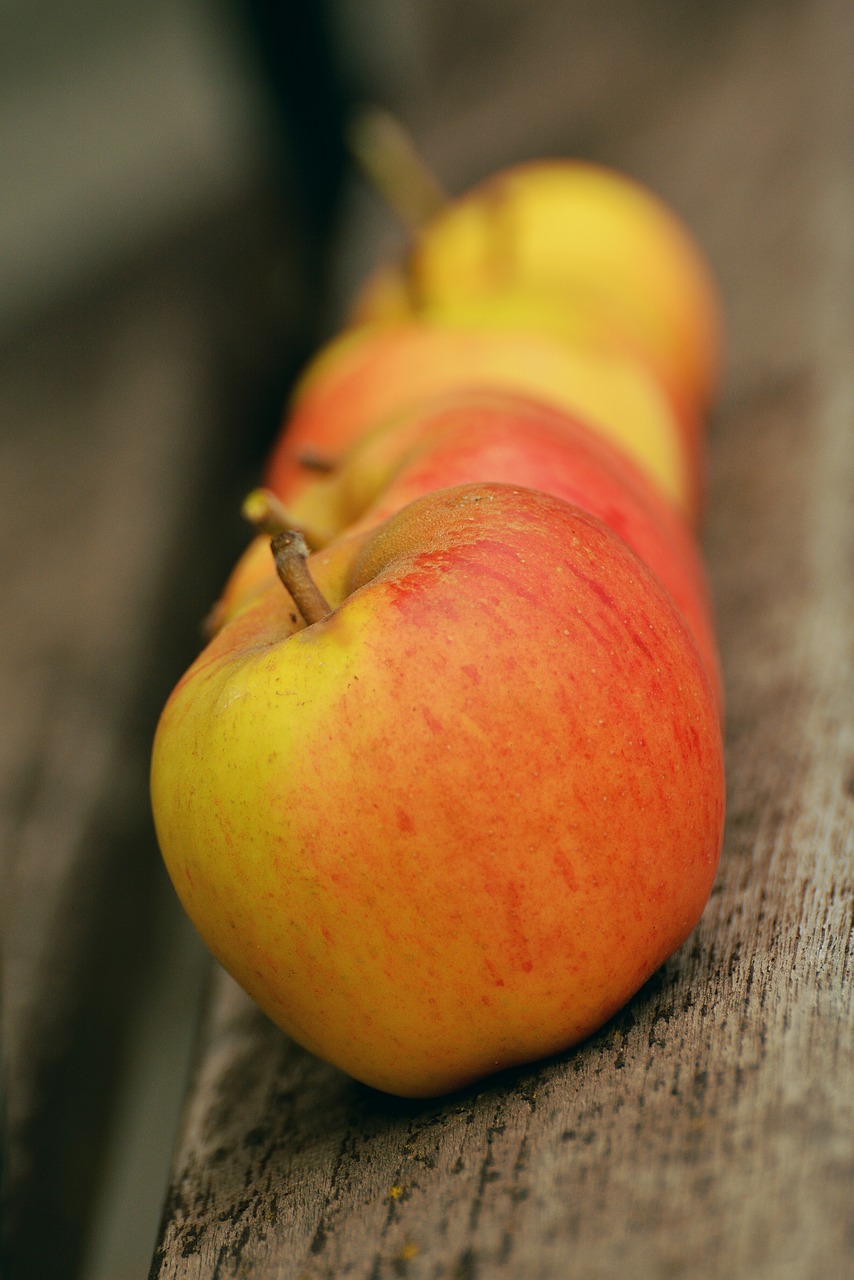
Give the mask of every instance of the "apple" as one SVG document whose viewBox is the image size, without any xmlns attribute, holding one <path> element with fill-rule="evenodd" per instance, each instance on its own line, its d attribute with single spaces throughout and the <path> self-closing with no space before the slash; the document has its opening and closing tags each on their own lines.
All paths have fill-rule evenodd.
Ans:
<svg viewBox="0 0 854 1280">
<path fill-rule="evenodd" d="M 348 553 L 327 573 L 336 548 L 296 558 L 289 534 L 274 540 L 282 581 L 262 592 L 222 627 L 173 691 L 161 715 L 152 752 L 152 803 L 161 851 L 183 905 L 214 954 L 273 1020 L 304 1046 L 371 1086 L 408 1097 L 450 1092 L 486 1074 L 566 1049 L 599 1028 L 690 934 L 709 896 L 719 856 L 725 804 L 719 714 L 695 644 L 669 592 L 605 524 L 553 495 L 511 485 L 474 484 L 436 490 L 410 503 L 363 537 L 347 535 Z M 321 593 L 320 604 L 297 607 L 307 573 Z"/>
<path fill-rule="evenodd" d="M 497 301 L 507 292 L 527 292 L 583 309 L 614 327 L 644 350 L 663 381 L 701 410 L 707 409 L 718 379 L 721 360 L 720 303 L 705 257 L 691 234 L 670 208 L 644 185 L 608 167 L 580 161 L 555 159 L 524 163 L 503 170 L 444 206 L 417 231 L 403 267 L 382 269 L 370 281 L 357 300 L 353 315 L 360 321 L 380 319 L 398 322 L 407 314 L 444 307 L 468 299 Z"/>
<path fill-rule="evenodd" d="M 487 323 L 438 324 L 414 319 L 396 326 L 370 326 L 343 332 L 315 357 L 298 383 L 281 434 L 269 460 L 264 483 L 288 503 L 315 479 L 318 470 L 334 467 L 349 446 L 382 421 L 416 407 L 428 396 L 483 387 L 527 394 L 574 412 L 630 456 L 674 505 L 696 523 L 701 500 L 695 429 L 688 429 L 646 366 L 628 352 L 580 338 L 570 345 L 549 334 Z"/>
</svg>

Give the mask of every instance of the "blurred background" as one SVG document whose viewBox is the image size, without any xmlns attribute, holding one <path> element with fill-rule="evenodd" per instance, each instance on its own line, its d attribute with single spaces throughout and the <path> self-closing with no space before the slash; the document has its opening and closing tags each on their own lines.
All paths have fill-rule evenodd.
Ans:
<svg viewBox="0 0 854 1280">
<path fill-rule="evenodd" d="M 577 154 L 626 167 L 660 190 L 692 224 L 730 295 L 737 268 L 721 251 L 729 230 L 750 214 L 750 188 L 731 183 L 725 208 L 707 216 L 714 177 L 739 168 L 738 136 L 756 126 L 728 101 L 720 71 L 736 48 L 767 76 L 759 34 L 770 0 L 687 5 L 666 0 L 394 0 L 230 0 L 0 0 L 0 528 L 5 619 L 0 634 L 0 780 L 8 1250 L 14 1275 L 112 1280 L 145 1274 L 156 1232 L 208 965 L 164 882 L 147 813 L 147 755 L 157 710 L 199 645 L 199 624 L 245 538 L 238 500 L 255 480 L 293 378 L 313 348 L 340 323 L 356 281 L 404 240 L 400 226 L 350 165 L 345 126 L 356 103 L 376 101 L 398 113 L 448 190 L 458 191 L 502 164 L 546 154 Z M 749 335 L 756 317 L 736 296 L 730 317 L 737 335 Z M 685 159 L 685 148 L 708 116 L 709 153 Z M 747 337 L 734 343 L 734 369 L 750 350 Z"/>
<path fill-rule="evenodd" d="M 330 0 L 316 4 L 241 3 L 237 0 L 154 0 L 147 6 L 101 0 L 1 0 L 0 19 L 0 145 L 4 195 L 0 212 L 0 333 L 8 335 L 58 301 L 167 239 L 196 232 L 201 221 L 258 200 L 261 190 L 276 201 L 276 229 L 298 262 L 288 264 L 317 293 L 316 256 L 307 271 L 304 253 L 342 251 L 335 237 L 361 209 L 343 145 L 342 124 L 354 102 L 376 100 L 400 113 L 450 190 L 460 189 L 502 164 L 547 152 L 604 155 L 624 133 L 642 134 L 671 90 L 674 75 L 688 77 L 733 38 L 732 10 L 751 11 L 751 3 L 712 4 L 700 11 L 665 0 L 611 0 L 600 10 L 582 0 L 396 0 Z M 363 268 L 361 260 L 334 263 L 339 294 Z M 249 254 L 259 228 L 248 225 L 231 252 Z M 269 282 L 286 294 L 296 283 L 287 277 Z M 373 242 L 361 252 L 382 257 L 386 246 Z M 293 298 L 277 297 L 276 305 L 293 308 Z"/>
</svg>

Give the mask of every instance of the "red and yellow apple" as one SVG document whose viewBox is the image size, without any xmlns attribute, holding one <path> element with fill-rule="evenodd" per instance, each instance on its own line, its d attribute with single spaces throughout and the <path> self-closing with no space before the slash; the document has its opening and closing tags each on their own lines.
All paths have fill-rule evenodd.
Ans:
<svg viewBox="0 0 854 1280">
<path fill-rule="evenodd" d="M 329 603 L 306 620 L 282 585 L 270 586 L 224 625 L 176 687 L 161 715 L 152 756 L 152 798 L 159 842 L 178 895 L 211 950 L 275 1022 L 309 1049 L 376 1088 L 408 1096 L 440 1095 L 496 1070 L 566 1049 L 599 1028 L 688 936 L 708 899 L 719 856 L 725 803 L 719 713 L 694 641 L 670 593 L 605 524 L 556 497 L 512 485 L 475 484 L 437 490 L 414 501 L 370 531 L 310 557 L 310 570 Z"/>
<path fill-rule="evenodd" d="M 670 502 L 695 522 L 700 504 L 700 476 L 694 428 L 688 428 L 646 366 L 627 351 L 591 342 L 563 343 L 550 334 L 487 324 L 436 324 L 413 319 L 396 326 L 376 326 L 346 331 L 320 352 L 298 383 L 282 432 L 272 452 L 266 472 L 266 484 L 287 503 L 314 480 L 318 466 L 333 466 L 351 445 L 384 420 L 419 407 L 427 396 L 481 388 L 519 392 L 565 409 L 583 419 L 632 458 Z"/>
<path fill-rule="evenodd" d="M 584 312 L 593 320 L 616 331 L 643 350 L 662 382 L 701 410 L 706 409 L 717 385 L 721 356 L 719 296 L 702 251 L 684 225 L 664 202 L 640 183 L 610 168 L 577 160 L 554 160 L 526 163 L 505 169 L 448 203 L 417 232 L 403 266 L 381 269 L 362 292 L 352 314 L 360 321 L 379 319 L 397 323 L 413 312 L 432 312 L 473 300 L 501 304 L 502 295 L 535 295 Z"/>
</svg>

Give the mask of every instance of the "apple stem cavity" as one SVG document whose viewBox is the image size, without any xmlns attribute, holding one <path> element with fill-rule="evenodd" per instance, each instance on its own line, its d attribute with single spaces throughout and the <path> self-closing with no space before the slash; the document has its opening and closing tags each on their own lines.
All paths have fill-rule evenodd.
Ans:
<svg viewBox="0 0 854 1280">
<path fill-rule="evenodd" d="M 291 596 L 299 612 L 308 626 L 323 620 L 332 613 L 332 609 L 312 577 L 307 563 L 309 552 L 304 536 L 300 531 L 290 529 L 276 533 L 271 542 L 271 549 L 279 578 Z"/>
<path fill-rule="evenodd" d="M 359 109 L 350 125 L 348 139 L 351 152 L 363 173 L 411 233 L 415 232 L 449 203 L 447 194 L 418 151 L 413 140 L 400 121 L 391 113 L 381 108 L 372 106 Z"/>
<path fill-rule="evenodd" d="M 297 458 L 298 465 L 304 469 L 314 473 L 323 474 L 328 474 L 335 470 L 335 462 L 331 459 L 322 455 L 308 451 L 304 451 L 299 454 Z"/>
</svg>

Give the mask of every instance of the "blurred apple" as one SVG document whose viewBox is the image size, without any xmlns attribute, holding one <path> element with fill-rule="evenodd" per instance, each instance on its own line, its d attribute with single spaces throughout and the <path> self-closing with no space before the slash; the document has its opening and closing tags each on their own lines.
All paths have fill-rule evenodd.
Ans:
<svg viewBox="0 0 854 1280">
<path fill-rule="evenodd" d="M 645 365 L 628 352 L 581 336 L 571 345 L 549 334 L 518 327 L 481 323 L 440 324 L 411 320 L 395 326 L 372 326 L 346 331 L 320 352 L 297 385 L 282 432 L 269 460 L 265 483 L 288 504 L 315 478 L 318 469 L 333 467 L 351 444 L 390 417 L 418 408 L 427 396 L 481 388 L 519 392 L 571 411 L 617 446 L 647 474 L 663 495 L 694 522 L 700 506 L 700 475 L 695 446 L 697 431 L 687 427 Z"/>
<path fill-rule="evenodd" d="M 368 283 L 354 306 L 354 319 L 399 321 L 408 314 L 433 311 L 471 299 L 500 303 L 503 294 L 526 293 L 584 310 L 592 320 L 610 326 L 645 353 L 660 380 L 689 404 L 704 412 L 716 390 L 721 360 L 720 302 L 706 259 L 688 229 L 659 197 L 631 177 L 606 167 L 577 160 L 534 161 L 505 169 L 439 209 L 414 235 L 411 250 L 402 266 L 381 269 Z"/>
</svg>

